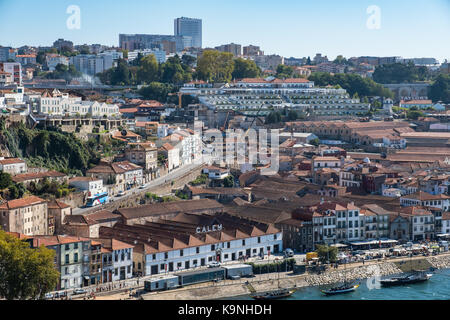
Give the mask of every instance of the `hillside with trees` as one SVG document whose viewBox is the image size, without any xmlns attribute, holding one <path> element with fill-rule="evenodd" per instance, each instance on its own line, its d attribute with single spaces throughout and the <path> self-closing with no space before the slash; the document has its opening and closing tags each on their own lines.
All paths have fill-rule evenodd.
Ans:
<svg viewBox="0 0 450 320">
<path fill-rule="evenodd" d="M 6 130 L 3 118 L 0 122 L 0 141 L 6 145 L 12 156 L 26 159 L 29 166 L 33 166 L 44 167 L 51 170 L 55 170 L 66 173 L 80 174 L 99 162 L 100 156 L 101 145 L 93 141 L 84 142 L 76 138 L 74 134 L 49 130 L 29 129 L 22 123 L 11 126 Z"/>
<path fill-rule="evenodd" d="M 309 80 L 314 82 L 316 86 L 339 86 L 344 89 L 352 96 L 356 94 L 361 98 L 365 97 L 376 96 L 393 98 L 394 96 L 393 92 L 379 84 L 375 82 L 371 79 L 365 78 L 355 74 L 333 74 L 321 72 L 316 72 L 318 73 L 313 73 L 309 76 Z"/>
<path fill-rule="evenodd" d="M 430 80 L 430 75 L 428 69 L 424 66 L 415 66 L 411 61 L 407 64 L 401 63 L 387 64 L 376 67 L 373 76 L 373 80 L 378 83 L 385 84 L 412 83 L 413 82 Z"/>
</svg>

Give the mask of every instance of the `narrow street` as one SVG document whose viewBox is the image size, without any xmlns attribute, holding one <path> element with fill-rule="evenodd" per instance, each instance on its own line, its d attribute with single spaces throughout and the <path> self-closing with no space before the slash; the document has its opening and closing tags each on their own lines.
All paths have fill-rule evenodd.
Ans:
<svg viewBox="0 0 450 320">
<path fill-rule="evenodd" d="M 135 196 L 140 194 L 144 194 L 155 188 L 177 179 L 193 170 L 200 168 L 204 163 L 194 163 L 179 168 L 173 171 L 162 177 L 153 180 L 147 183 L 145 189 L 140 189 L 138 188 L 131 190 L 126 191 L 125 195 L 121 196 L 110 197 L 109 202 L 120 202 L 128 200 L 130 197 Z M 91 212 L 97 211 L 103 207 L 101 206 L 91 208 L 75 208 L 71 211 L 73 215 L 80 215 Z"/>
</svg>

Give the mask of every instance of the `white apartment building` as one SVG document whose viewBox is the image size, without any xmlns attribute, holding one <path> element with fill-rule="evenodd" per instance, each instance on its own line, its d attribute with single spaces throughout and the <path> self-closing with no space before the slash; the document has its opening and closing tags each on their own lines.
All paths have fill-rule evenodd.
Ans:
<svg viewBox="0 0 450 320">
<path fill-rule="evenodd" d="M 360 209 L 352 203 L 341 204 L 335 203 L 330 203 L 326 202 L 318 206 L 318 210 L 325 211 L 329 214 L 333 213 L 336 218 L 336 242 L 349 241 L 355 241 L 364 239 L 364 222 L 365 218 L 364 215 L 360 214 Z"/>
<path fill-rule="evenodd" d="M 344 89 L 324 88 L 315 88 L 313 82 L 301 78 L 295 79 L 289 79 L 281 80 L 270 77 L 265 79 L 243 79 L 236 82 L 225 84 L 221 87 L 214 87 L 210 84 L 202 82 L 192 82 L 184 85 L 180 90 L 181 92 L 195 96 L 199 99 L 200 103 L 213 110 L 238 110 L 244 112 L 255 112 L 259 110 L 263 114 L 270 111 L 267 106 L 273 106 L 273 108 L 282 108 L 287 107 L 293 109 L 310 116 L 331 117 L 355 116 L 356 115 L 366 114 L 370 108 L 370 104 L 366 103 L 362 103 L 357 99 L 352 99 Z"/>
<path fill-rule="evenodd" d="M 158 62 L 159 63 L 165 63 L 167 59 L 165 50 L 159 50 L 145 49 L 143 50 L 138 50 L 130 51 L 128 54 L 128 61 L 131 62 L 135 60 L 139 55 L 140 54 L 144 57 L 153 54 Z"/>
<path fill-rule="evenodd" d="M 442 217 L 442 225 L 441 232 L 444 234 L 450 234 L 450 213 L 444 213 Z"/>
<path fill-rule="evenodd" d="M 416 206 L 431 207 L 440 209 L 445 212 L 446 211 L 450 211 L 450 197 L 443 194 L 434 195 L 421 191 L 409 195 L 405 195 L 400 198 L 400 202 L 401 206 L 407 207 L 412 206 Z"/>
<path fill-rule="evenodd" d="M 167 137 L 168 141 L 180 142 L 179 146 L 180 148 L 180 164 L 183 165 L 191 164 L 200 157 L 202 156 L 201 138 L 200 138 L 199 134 L 189 129 L 181 129 L 180 130 L 176 130 L 173 134 Z"/>
<path fill-rule="evenodd" d="M 0 71 L 2 71 L 10 74 L 12 77 L 13 82 L 20 86 L 22 85 L 22 67 L 20 63 L 16 62 L 0 62 Z"/>
<path fill-rule="evenodd" d="M 53 72 L 58 64 L 61 64 L 67 66 L 69 65 L 69 58 L 62 56 L 58 54 L 47 54 L 46 57 L 46 65 L 49 71 Z"/>
<path fill-rule="evenodd" d="M 311 167 L 313 171 L 317 171 L 318 169 L 329 168 L 338 170 L 340 169 L 342 165 L 341 160 L 335 157 L 327 157 L 317 156 L 312 159 L 312 165 Z"/>
<path fill-rule="evenodd" d="M 91 177 L 75 177 L 69 180 L 69 186 L 74 187 L 81 191 L 88 192 L 89 195 L 94 196 L 101 193 L 105 192 L 106 190 L 103 186 L 103 181 L 104 180 Z"/>
<path fill-rule="evenodd" d="M 103 283 L 107 282 L 123 280 L 130 279 L 133 275 L 133 245 L 128 244 L 114 239 L 97 239 L 95 240 L 101 242 L 103 247 L 102 250 L 103 261 L 102 266 L 102 277 Z"/>
<path fill-rule="evenodd" d="M 402 209 L 402 213 L 403 213 L 409 216 L 411 227 L 411 240 L 416 241 L 434 238 L 435 228 L 435 220 L 434 216 L 431 211 L 425 209 L 414 207 L 410 207 Z"/>
<path fill-rule="evenodd" d="M 7 201 L 0 205 L 0 228 L 8 232 L 17 232 L 28 236 L 39 235 L 48 235 L 48 209 L 46 201 L 36 196 L 29 196 L 31 197 Z"/>
<path fill-rule="evenodd" d="M 27 165 L 25 161 L 21 159 L 17 158 L 8 158 L 0 157 L 0 171 L 7 173 L 11 175 L 15 175 L 28 172 L 27 171 Z"/>
<path fill-rule="evenodd" d="M 70 64 L 73 64 L 75 66 L 76 70 L 84 74 L 92 75 L 93 76 L 104 71 L 109 69 L 113 67 L 113 63 L 114 59 L 112 58 L 116 55 L 105 53 L 107 54 L 93 55 L 78 55 L 70 58 Z"/>
<path fill-rule="evenodd" d="M 92 116 L 101 117 L 111 117 L 119 115 L 119 107 L 115 104 L 108 104 L 103 102 L 91 101 L 82 101 L 82 97 L 73 97 L 66 93 L 62 93 L 56 89 L 51 93 L 45 92 L 40 99 L 37 112 L 43 114 L 56 115 L 83 116 L 89 114 Z"/>
</svg>

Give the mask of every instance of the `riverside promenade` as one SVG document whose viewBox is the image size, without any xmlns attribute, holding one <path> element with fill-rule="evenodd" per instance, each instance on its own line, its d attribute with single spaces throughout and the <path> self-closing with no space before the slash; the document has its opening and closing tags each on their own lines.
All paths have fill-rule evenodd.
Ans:
<svg viewBox="0 0 450 320">
<path fill-rule="evenodd" d="M 237 296 L 248 295 L 254 290 L 259 292 L 277 289 L 279 285 L 284 288 L 299 288 L 313 286 L 328 285 L 346 280 L 367 279 L 374 279 L 381 277 L 408 271 L 412 269 L 428 269 L 431 267 L 438 269 L 443 269 L 450 268 L 450 253 L 443 253 L 437 256 L 418 256 L 411 258 L 406 257 L 376 260 L 349 264 L 347 266 L 341 265 L 337 269 L 333 268 L 319 274 L 307 274 L 295 275 L 291 272 L 285 273 L 280 273 L 278 281 L 278 274 L 269 274 L 257 275 L 253 278 L 234 281 L 230 280 L 222 281 L 218 283 L 208 283 L 200 284 L 179 289 L 155 293 L 151 293 L 143 294 L 140 298 L 146 300 L 201 300 L 220 299 Z"/>
</svg>

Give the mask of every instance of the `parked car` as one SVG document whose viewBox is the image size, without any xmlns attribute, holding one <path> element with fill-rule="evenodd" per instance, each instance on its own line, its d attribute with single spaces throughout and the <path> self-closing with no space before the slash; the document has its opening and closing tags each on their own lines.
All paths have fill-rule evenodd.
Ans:
<svg viewBox="0 0 450 320">
<path fill-rule="evenodd" d="M 294 256 L 294 252 L 293 250 L 288 248 L 288 249 L 285 250 L 284 255 L 284 256 L 289 258 Z"/>
<path fill-rule="evenodd" d="M 87 290 L 83 289 L 75 289 L 73 292 L 74 295 L 85 294 L 87 293 Z"/>
<path fill-rule="evenodd" d="M 234 275 L 229 277 L 231 278 L 229 279 L 234 280 L 239 280 L 242 278 L 238 275 Z"/>
<path fill-rule="evenodd" d="M 214 268 L 219 267 L 222 265 L 218 262 L 214 261 L 215 262 L 212 262 L 208 264 L 208 268 Z"/>
<path fill-rule="evenodd" d="M 143 189 L 147 188 L 147 184 L 144 184 L 140 186 L 139 189 Z"/>
<path fill-rule="evenodd" d="M 56 298 L 60 298 L 65 297 L 67 296 L 67 292 L 63 291 L 59 292 L 56 292 L 54 296 Z"/>
<path fill-rule="evenodd" d="M 54 298 L 54 294 L 50 293 L 46 293 L 45 295 L 45 299 L 53 299 Z"/>
<path fill-rule="evenodd" d="M 120 191 L 117 195 L 119 197 L 121 197 L 125 195 L 125 192 L 124 191 Z"/>
</svg>

